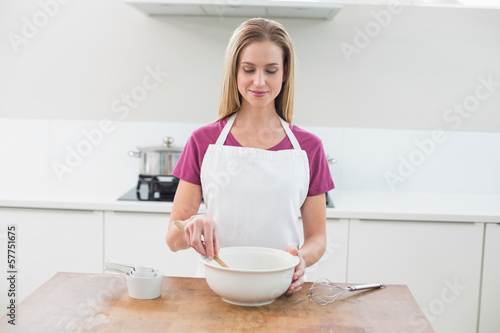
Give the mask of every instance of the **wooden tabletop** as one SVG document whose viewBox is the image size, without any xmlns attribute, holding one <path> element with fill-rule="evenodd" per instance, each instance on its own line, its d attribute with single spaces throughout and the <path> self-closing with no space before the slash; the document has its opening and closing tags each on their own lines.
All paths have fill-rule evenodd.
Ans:
<svg viewBox="0 0 500 333">
<path fill-rule="evenodd" d="M 0 317 L 0 332 L 51 332 L 185 332 L 334 332 L 338 333 L 379 332 L 383 333 L 398 332 L 434 332 L 407 287 L 403 285 L 390 285 L 382 289 L 344 294 L 334 302 L 324 306 L 308 301 L 307 294 L 311 283 L 305 283 L 301 291 L 290 297 L 282 296 L 269 305 L 257 307 L 244 307 L 232 305 L 225 302 L 209 288 L 205 280 L 198 278 L 164 277 L 161 296 L 153 300 L 137 300 L 129 297 L 124 276 L 113 274 L 88 274 L 59 272 L 16 307 L 16 326 L 9 325 L 7 316 Z"/>
</svg>

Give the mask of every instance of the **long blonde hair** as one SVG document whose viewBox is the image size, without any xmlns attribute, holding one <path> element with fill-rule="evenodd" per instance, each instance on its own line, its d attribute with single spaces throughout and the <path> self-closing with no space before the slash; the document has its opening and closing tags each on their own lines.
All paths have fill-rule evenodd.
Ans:
<svg viewBox="0 0 500 333">
<path fill-rule="evenodd" d="M 239 57 L 243 48 L 252 43 L 258 42 L 271 41 L 283 49 L 284 81 L 280 92 L 275 101 L 275 107 L 279 116 L 289 123 L 292 121 L 293 114 L 294 92 L 294 52 L 292 43 L 290 38 L 284 27 L 279 23 L 275 21 L 261 18 L 253 18 L 244 22 L 234 31 L 232 36 L 226 49 L 222 83 L 218 116 L 218 121 L 236 112 L 241 108 L 241 96 L 238 90 L 237 83 L 237 69 Z"/>
</svg>

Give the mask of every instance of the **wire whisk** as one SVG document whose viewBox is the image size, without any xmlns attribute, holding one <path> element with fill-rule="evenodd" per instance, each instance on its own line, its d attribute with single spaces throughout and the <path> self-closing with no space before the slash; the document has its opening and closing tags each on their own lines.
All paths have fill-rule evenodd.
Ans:
<svg viewBox="0 0 500 333">
<path fill-rule="evenodd" d="M 326 305 L 336 300 L 343 293 L 361 290 L 380 288 L 384 288 L 386 286 L 382 283 L 366 284 L 354 286 L 341 287 L 336 285 L 328 279 L 324 278 L 317 281 L 313 283 L 309 290 L 308 295 L 309 301 L 322 305 Z"/>
</svg>

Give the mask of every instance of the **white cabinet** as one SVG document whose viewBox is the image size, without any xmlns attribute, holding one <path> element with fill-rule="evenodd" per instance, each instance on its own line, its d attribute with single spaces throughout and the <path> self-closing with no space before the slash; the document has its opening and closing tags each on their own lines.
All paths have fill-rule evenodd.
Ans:
<svg viewBox="0 0 500 333">
<path fill-rule="evenodd" d="M 191 248 L 187 250 L 175 252 L 170 251 L 166 243 L 166 234 L 168 227 L 169 214 L 155 213 L 106 212 L 105 213 L 105 242 L 105 258 L 114 261 L 151 266 L 157 268 L 166 276 L 175 276 L 192 277 L 196 276 L 196 272 L 199 261 L 199 255 Z"/>
<path fill-rule="evenodd" d="M 5 313 L 6 291 L 8 287 L 5 277 L 7 270 L 7 226 L 13 224 L 17 225 L 16 248 L 18 276 L 17 281 L 17 302 L 19 303 L 56 273 L 60 271 L 97 273 L 102 272 L 103 243 L 102 212 L 61 210 L 20 209 L 0 208 L 0 271 L 2 275 L 0 286 L 1 314 Z"/>
<path fill-rule="evenodd" d="M 320 260 L 315 264 L 307 268 L 306 267 L 305 281 L 309 282 L 313 282 L 321 278 L 327 278 L 333 282 L 346 282 L 347 254 L 349 220 L 345 219 L 327 219 L 326 229 L 327 235 L 327 243 L 325 252 Z M 299 225 L 301 245 L 303 242 L 303 237 L 302 222 L 300 221 Z"/>
<path fill-rule="evenodd" d="M 486 224 L 484 249 L 483 270 L 480 320 L 479 333 L 497 333 L 500 328 L 500 317 L 499 313 L 500 305 L 500 224 Z"/>
<path fill-rule="evenodd" d="M 380 282 L 390 284 L 404 284 L 408 286 L 433 327 L 437 333 L 443 332 L 466 333 L 475 332 L 477 328 L 482 254 L 482 245 L 484 224 L 480 223 L 427 222 L 397 221 L 351 220 L 350 225 L 348 268 L 348 281 L 354 283 Z M 421 323 L 415 322 L 417 332 Z M 412 321 L 411 315 L 408 320 Z"/>
</svg>

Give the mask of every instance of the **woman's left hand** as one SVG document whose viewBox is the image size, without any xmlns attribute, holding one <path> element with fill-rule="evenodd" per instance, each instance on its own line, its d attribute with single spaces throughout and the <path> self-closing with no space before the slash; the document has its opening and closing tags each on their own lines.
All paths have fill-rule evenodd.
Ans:
<svg viewBox="0 0 500 333">
<path fill-rule="evenodd" d="M 288 289 L 285 293 L 285 295 L 289 296 L 296 292 L 300 291 L 304 282 L 304 275 L 305 271 L 306 263 L 301 254 L 295 246 L 292 245 L 287 247 L 285 251 L 286 251 L 295 256 L 298 256 L 300 260 L 299 264 L 295 268 L 295 270 L 292 278 L 292 282 Z"/>
</svg>

